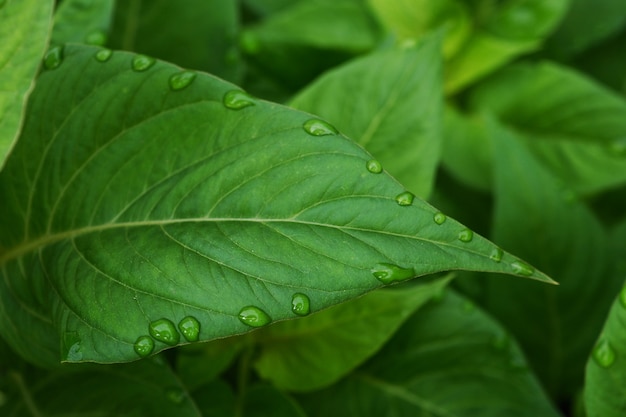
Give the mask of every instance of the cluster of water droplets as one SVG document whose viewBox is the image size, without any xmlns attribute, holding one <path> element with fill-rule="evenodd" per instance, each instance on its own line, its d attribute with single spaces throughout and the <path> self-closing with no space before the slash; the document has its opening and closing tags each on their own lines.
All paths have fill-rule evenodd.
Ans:
<svg viewBox="0 0 626 417">
<path fill-rule="evenodd" d="M 148 331 L 149 335 L 140 335 L 135 342 L 134 347 L 135 352 L 141 357 L 145 357 L 151 354 L 155 347 L 155 340 L 170 346 L 174 346 L 180 343 L 180 334 L 189 342 L 194 342 L 199 340 L 200 330 L 200 323 L 194 316 L 188 316 L 179 321 L 178 328 L 170 319 L 163 318 L 150 322 L 148 326 Z"/>
</svg>

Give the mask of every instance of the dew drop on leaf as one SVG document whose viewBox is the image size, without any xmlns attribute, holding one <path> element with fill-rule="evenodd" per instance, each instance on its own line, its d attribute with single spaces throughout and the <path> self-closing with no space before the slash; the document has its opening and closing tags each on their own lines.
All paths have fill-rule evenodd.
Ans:
<svg viewBox="0 0 626 417">
<path fill-rule="evenodd" d="M 154 58 L 143 55 L 136 55 L 132 60 L 131 66 L 134 71 L 140 72 L 145 71 L 154 65 L 157 62 Z"/>
<path fill-rule="evenodd" d="M 138 355 L 143 358 L 151 354 L 154 348 L 154 342 L 152 338 L 144 335 L 139 337 L 136 341 L 134 345 L 134 349 L 137 354 Z"/>
<path fill-rule="evenodd" d="M 329 123 L 319 119 L 310 119 L 303 124 L 304 130 L 309 134 L 313 136 L 318 136 L 337 135 L 338 133 L 337 129 Z"/>
<path fill-rule="evenodd" d="M 406 191 L 399 194 L 395 197 L 395 199 L 398 205 L 403 206 L 409 206 L 413 203 L 415 196 L 410 192 Z"/>
<path fill-rule="evenodd" d="M 169 78 L 169 82 L 170 88 L 174 91 L 178 91 L 183 89 L 190 85 L 196 77 L 196 73 L 192 71 L 181 71 L 181 72 L 174 74 Z"/>
<path fill-rule="evenodd" d="M 195 317 L 191 316 L 187 316 L 180 321 L 178 325 L 179 330 L 187 341 L 192 342 L 198 341 L 199 337 L 200 329 L 200 323 Z"/>
<path fill-rule="evenodd" d="M 472 241 L 473 237 L 473 232 L 469 229 L 464 229 L 459 233 L 458 238 L 461 242 L 463 242 L 467 243 Z"/>
<path fill-rule="evenodd" d="M 238 317 L 241 322 L 249 326 L 254 327 L 261 327 L 266 325 L 270 323 L 271 319 L 268 314 L 259 308 L 255 306 L 246 306 L 240 310 Z"/>
<path fill-rule="evenodd" d="M 44 57 L 44 66 L 47 70 L 51 70 L 56 68 L 60 66 L 63 60 L 63 46 L 54 46 L 48 50 Z"/>
<path fill-rule="evenodd" d="M 384 284 L 389 284 L 393 282 L 401 281 L 409 279 L 414 277 L 416 272 L 411 268 L 404 268 L 393 264 L 387 263 L 378 263 L 373 267 L 371 271 L 375 278 L 382 282 Z"/>
<path fill-rule="evenodd" d="M 490 259 L 496 262 L 500 262 L 502 258 L 503 254 L 503 252 L 501 248 L 495 247 L 492 251 L 490 255 Z"/>
<path fill-rule="evenodd" d="M 90 33 L 85 37 L 84 42 L 89 45 L 101 46 L 105 45 L 107 41 L 107 37 L 105 33 L 101 31 L 95 31 Z"/>
<path fill-rule="evenodd" d="M 608 341 L 605 339 L 601 339 L 594 348 L 593 353 L 593 357 L 597 364 L 603 368 L 607 368 L 611 366 L 614 362 L 616 358 L 615 352 Z"/>
<path fill-rule="evenodd" d="M 383 169 L 382 164 L 378 161 L 373 159 L 368 161 L 367 160 L 366 166 L 367 170 L 372 173 L 377 174 L 381 173 Z"/>
<path fill-rule="evenodd" d="M 235 110 L 239 110 L 254 105 L 254 99 L 248 94 L 242 91 L 238 90 L 231 90 L 226 93 L 223 98 L 223 102 L 224 106 L 230 109 Z"/>
<path fill-rule="evenodd" d="M 301 293 L 297 293 L 292 296 L 292 310 L 294 314 L 301 316 L 307 316 L 310 312 L 310 300 L 308 296 Z"/>
<path fill-rule="evenodd" d="M 433 218 L 434 222 L 439 225 L 441 225 L 446 221 L 447 217 L 443 213 L 439 212 L 433 216 Z"/>
<path fill-rule="evenodd" d="M 156 340 L 160 341 L 171 346 L 175 345 L 180 341 L 180 336 L 174 324 L 168 319 L 163 318 L 158 320 L 151 322 L 149 326 L 149 332 L 152 337 Z"/>
<path fill-rule="evenodd" d="M 102 49 L 98 51 L 97 51 L 95 55 L 94 55 L 96 60 L 100 62 L 105 62 L 109 60 L 112 55 L 112 50 L 108 49 Z"/>
<path fill-rule="evenodd" d="M 531 276 L 534 272 L 534 268 L 527 264 L 527 263 L 518 260 L 511 263 L 511 267 L 512 267 L 514 273 L 519 275 L 526 276 Z"/>
<path fill-rule="evenodd" d="M 83 356 L 81 345 L 81 342 L 76 332 L 68 332 L 63 337 L 65 346 L 68 346 L 67 351 L 65 354 L 65 360 L 70 361 L 78 361 L 82 360 Z"/>
</svg>

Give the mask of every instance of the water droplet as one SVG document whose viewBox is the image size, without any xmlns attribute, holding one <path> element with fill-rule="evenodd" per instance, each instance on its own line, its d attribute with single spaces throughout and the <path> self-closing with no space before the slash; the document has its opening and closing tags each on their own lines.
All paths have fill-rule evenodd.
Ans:
<svg viewBox="0 0 626 417">
<path fill-rule="evenodd" d="M 186 396 L 184 391 L 178 388 L 170 388 L 166 390 L 165 394 L 168 399 L 172 402 L 176 404 L 182 404 L 184 401 Z"/>
<path fill-rule="evenodd" d="M 109 60 L 112 55 L 112 50 L 108 49 L 102 49 L 95 53 L 95 59 L 100 62 L 105 62 Z"/>
<path fill-rule="evenodd" d="M 626 307 L 626 287 L 623 287 L 620 293 L 620 300 L 621 304 L 625 309 Z"/>
<path fill-rule="evenodd" d="M 174 324 L 170 320 L 164 318 L 151 322 L 149 326 L 149 332 L 152 337 L 156 340 L 160 341 L 171 346 L 178 344 L 180 336 Z"/>
<path fill-rule="evenodd" d="M 593 356 L 596 363 L 602 367 L 607 368 L 611 366 L 614 362 L 616 358 L 616 354 L 610 344 L 608 340 L 604 339 L 600 339 L 596 345 L 593 351 Z"/>
<path fill-rule="evenodd" d="M 310 312 L 310 300 L 308 296 L 301 293 L 297 293 L 292 296 L 292 310 L 294 314 L 301 316 L 307 316 Z"/>
<path fill-rule="evenodd" d="M 529 276 L 533 275 L 535 269 L 526 263 L 518 260 L 511 263 L 511 267 L 512 267 L 514 273 L 520 275 L 525 276 Z"/>
<path fill-rule="evenodd" d="M 44 57 L 43 64 L 44 62 L 44 67 L 48 70 L 54 69 L 60 66 L 63 60 L 63 46 L 56 46 L 51 48 L 50 48 Z"/>
<path fill-rule="evenodd" d="M 140 336 L 136 341 L 134 345 L 134 349 L 137 354 L 138 355 L 143 358 L 151 354 L 153 350 L 155 345 L 153 339 L 148 336 Z"/>
<path fill-rule="evenodd" d="M 398 205 L 403 206 L 409 206 L 413 203 L 415 196 L 410 192 L 406 191 L 399 194 L 395 197 L 395 199 Z"/>
<path fill-rule="evenodd" d="M 83 356 L 81 345 L 81 341 L 77 332 L 66 332 L 63 337 L 63 343 L 67 348 L 65 356 L 65 360 L 72 362 L 78 361 L 82 360 Z"/>
<path fill-rule="evenodd" d="M 239 110 L 254 105 L 254 99 L 248 94 L 242 91 L 238 90 L 231 90 L 225 94 L 223 98 L 223 102 L 224 106 L 230 109 L 235 110 Z"/>
<path fill-rule="evenodd" d="M 381 173 L 383 169 L 382 164 L 378 161 L 373 159 L 368 161 L 367 160 L 366 166 L 367 170 L 372 173 L 376 174 Z"/>
<path fill-rule="evenodd" d="M 105 45 L 107 41 L 107 37 L 105 33 L 101 31 L 95 31 L 90 33 L 86 36 L 84 40 L 86 44 L 91 45 L 101 46 Z"/>
<path fill-rule="evenodd" d="M 503 250 L 497 247 L 495 247 L 492 251 L 490 255 L 490 259 L 496 262 L 500 262 L 503 256 Z"/>
<path fill-rule="evenodd" d="M 472 241 L 473 237 L 473 232 L 469 229 L 464 229 L 459 233 L 458 238 L 461 241 L 467 243 Z"/>
<path fill-rule="evenodd" d="M 433 216 L 433 218 L 434 222 L 439 225 L 441 225 L 446 221 L 447 217 L 443 213 L 439 212 Z"/>
<path fill-rule="evenodd" d="M 187 341 L 192 342 L 198 341 L 199 337 L 200 329 L 200 323 L 195 317 L 191 316 L 187 316 L 180 321 L 178 325 L 180 331 Z"/>
<path fill-rule="evenodd" d="M 154 65 L 157 61 L 153 58 L 145 55 L 136 55 L 132 60 L 132 69 L 139 72 L 145 71 Z"/>
<path fill-rule="evenodd" d="M 379 263 L 374 266 L 371 271 L 375 278 L 382 282 L 384 284 L 389 284 L 393 282 L 401 281 L 409 279 L 415 277 L 415 271 L 411 268 L 406 268 L 400 267 L 396 265 L 388 263 Z"/>
<path fill-rule="evenodd" d="M 183 89 L 190 85 L 196 77 L 196 73 L 192 71 L 182 71 L 172 75 L 169 79 L 169 83 L 171 90 L 178 91 Z"/>
<path fill-rule="evenodd" d="M 303 124 L 304 130 L 309 134 L 313 136 L 318 136 L 337 135 L 338 133 L 337 129 L 333 126 L 327 122 L 319 119 L 310 119 Z"/>
<path fill-rule="evenodd" d="M 254 306 L 247 306 L 241 309 L 238 316 L 240 321 L 249 326 L 254 327 L 261 327 L 266 325 L 270 323 L 271 319 L 268 314 L 259 308 Z"/>
</svg>

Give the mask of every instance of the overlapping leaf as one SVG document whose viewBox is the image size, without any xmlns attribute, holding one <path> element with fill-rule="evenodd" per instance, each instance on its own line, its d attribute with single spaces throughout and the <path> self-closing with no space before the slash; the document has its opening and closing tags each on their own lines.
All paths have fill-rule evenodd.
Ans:
<svg viewBox="0 0 626 417">
<path fill-rule="evenodd" d="M 208 75 L 187 73 L 174 66 L 140 56 L 73 45 L 63 51 L 57 67 L 42 74 L 31 100 L 23 136 L 0 178 L 0 219 L 1 329 L 11 346 L 33 360 L 55 353 L 49 347 L 60 338 L 62 358 L 67 361 L 127 361 L 190 340 L 208 340 L 249 331 L 252 325 L 297 317 L 290 308 L 295 293 L 305 294 L 317 310 L 358 296 L 387 283 L 444 270 L 465 269 L 518 274 L 545 281 L 548 277 L 537 271 L 521 267 L 520 261 L 410 194 L 389 175 L 366 169 L 373 157 L 328 124 L 305 113 L 250 98 L 230 84 Z M 177 328 L 195 320 L 200 332 L 183 337 Z M 43 346 L 33 345 L 33 337 L 44 340 Z"/>
<path fill-rule="evenodd" d="M 0 170 L 4 166 L 5 160 L 17 139 L 21 127 L 26 100 L 34 84 L 34 78 L 47 44 L 52 20 L 53 0 L 24 0 L 22 1 L 0 2 L 0 60 Z"/>
<path fill-rule="evenodd" d="M 529 371 L 519 348 L 501 327 L 466 299 L 449 291 L 440 302 L 428 305 L 421 309 L 404 324 L 390 342 L 364 367 L 338 384 L 322 391 L 301 396 L 303 406 L 311 417 L 333 415 L 361 417 L 378 416 L 410 417 L 417 416 L 461 416 L 465 417 L 536 416 L 555 417 L 559 414 L 553 409 L 536 380 Z"/>
<path fill-rule="evenodd" d="M 423 198 L 427 198 L 431 192 L 438 163 L 441 144 L 441 121 L 442 113 L 440 37 L 434 37 L 416 46 L 379 51 L 353 61 L 325 74 L 297 95 L 290 104 L 295 107 L 322 116 L 364 147 L 378 159 L 388 171 L 410 190 Z"/>
</svg>

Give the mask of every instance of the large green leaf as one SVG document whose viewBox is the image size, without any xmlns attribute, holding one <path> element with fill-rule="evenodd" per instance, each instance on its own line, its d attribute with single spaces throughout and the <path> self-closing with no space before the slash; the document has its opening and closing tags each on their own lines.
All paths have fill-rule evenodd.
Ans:
<svg viewBox="0 0 626 417">
<path fill-rule="evenodd" d="M 439 303 L 433 303 L 421 309 L 404 324 L 389 343 L 364 367 L 338 384 L 322 391 L 301 396 L 302 404 L 310 417 L 337 415 L 355 417 L 441 417 L 527 417 L 553 417 L 558 416 L 526 365 L 520 349 L 501 326 L 478 309 L 468 300 L 449 291 Z"/>
<path fill-rule="evenodd" d="M 255 368 L 263 378 L 269 380 L 278 388 L 293 391 L 309 391 L 329 385 L 347 374 L 375 353 L 394 333 L 407 318 L 431 298 L 441 292 L 452 277 L 448 277 L 429 283 L 408 288 L 388 289 L 373 292 L 356 300 L 342 304 L 306 318 L 279 323 L 255 334 L 257 342 L 261 345 L 260 353 L 255 363 Z"/>
<path fill-rule="evenodd" d="M 606 322 L 587 363 L 586 370 L 584 394 L 585 406 L 588 417 L 618 417 L 626 415 L 626 399 L 623 394 L 626 388 L 626 287 L 624 287 L 613 304 Z"/>
<path fill-rule="evenodd" d="M 146 416 L 167 417 L 175 416 L 188 417 L 202 417 L 185 388 L 179 382 L 162 358 L 157 358 L 131 364 L 103 366 L 91 365 L 72 365 L 68 370 L 65 366 L 62 371 L 52 372 L 36 379 L 28 378 L 17 372 L 10 372 L 10 380 L 18 387 L 22 397 L 19 401 L 13 401 L 5 406 L 3 417 L 39 416 L 107 416 L 134 417 Z"/>
<path fill-rule="evenodd" d="M 379 51 L 355 60 L 327 73 L 296 96 L 292 102 L 292 106 L 321 116 L 335 125 L 344 133 L 358 142 L 377 158 L 388 171 L 410 190 L 423 198 L 427 198 L 432 188 L 439 157 L 441 138 L 440 130 L 442 107 L 440 41 L 438 37 L 416 46 Z"/>
<path fill-rule="evenodd" d="M 306 417 L 305 413 L 295 401 L 274 387 L 267 385 L 256 385 L 246 392 L 245 401 L 245 411 L 243 415 L 246 417 Z"/>
<path fill-rule="evenodd" d="M 115 49 L 123 49 L 148 55 L 173 62 L 181 66 L 192 69 L 206 71 L 234 82 L 239 81 L 242 75 L 237 39 L 239 28 L 238 1 L 175 0 L 153 0 L 147 1 L 129 0 L 116 2 L 113 27 L 111 31 L 111 40 L 108 45 Z"/>
<path fill-rule="evenodd" d="M 577 193 L 591 193 L 626 183 L 626 100 L 572 70 L 550 63 L 535 64 L 520 64 L 510 67 L 491 78 L 475 90 L 472 96 L 472 108 L 493 111 L 502 121 L 522 134 L 537 157 L 566 184 Z"/>
<path fill-rule="evenodd" d="M 509 273 L 545 281 L 550 279 L 415 197 L 386 173 L 372 170 L 372 156 L 325 122 L 305 113 L 248 97 L 235 86 L 208 75 L 185 72 L 172 65 L 125 53 L 75 45 L 58 52 L 58 66 L 42 74 L 31 99 L 23 135 L 0 177 L 0 298 L 0 331 L 13 348 L 32 360 L 54 354 L 48 347 L 61 338 L 61 358 L 66 361 L 127 361 L 193 340 L 205 341 L 246 332 L 271 321 L 296 318 L 291 306 L 293 294 L 305 293 L 316 311 L 363 294 L 382 285 L 444 270 L 465 269 Z"/>
<path fill-rule="evenodd" d="M 34 85 L 34 78 L 39 66 L 49 38 L 49 32 L 51 27 L 53 0 L 34 0 L 8 1 L 0 1 L 0 63 L 0 170 L 4 165 L 5 161 L 19 135 L 22 123 L 25 104 L 28 96 Z"/>
<path fill-rule="evenodd" d="M 71 42 L 84 43 L 98 45 L 103 45 L 106 43 L 112 18 L 114 4 L 114 0 L 64 0 L 55 11 L 54 28 L 52 35 L 52 44 L 61 44 Z"/>
<path fill-rule="evenodd" d="M 599 331 L 611 301 L 622 280 L 613 279 L 611 265 L 611 242 L 602 225 L 584 203 L 577 201 L 567 189 L 529 153 L 515 136 L 503 128 L 493 125 L 493 136 L 495 143 L 495 193 L 496 199 L 493 240 L 507 247 L 512 247 L 553 275 L 561 285 L 557 288 L 532 288 L 492 277 L 488 280 L 486 299 L 488 309 L 514 333 L 527 354 L 530 362 L 550 393 L 560 400 L 565 400 L 575 393 L 582 382 L 585 361 Z M 523 308 L 511 302 L 512 298 L 526 300 Z"/>
</svg>

